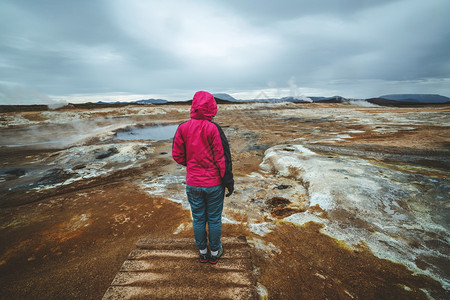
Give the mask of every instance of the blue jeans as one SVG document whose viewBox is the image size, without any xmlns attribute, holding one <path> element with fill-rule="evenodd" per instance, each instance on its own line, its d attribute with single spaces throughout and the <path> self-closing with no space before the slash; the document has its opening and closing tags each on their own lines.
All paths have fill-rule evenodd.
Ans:
<svg viewBox="0 0 450 300">
<path fill-rule="evenodd" d="M 220 242 L 222 227 L 222 216 L 224 197 L 224 187 L 221 185 L 210 187 L 198 187 L 186 185 L 186 192 L 191 208 L 193 220 L 193 228 L 195 240 L 195 244 L 201 249 L 205 249 L 207 246 L 207 242 L 206 223 L 208 223 L 209 239 L 210 251 L 218 251 L 222 243 Z"/>
</svg>

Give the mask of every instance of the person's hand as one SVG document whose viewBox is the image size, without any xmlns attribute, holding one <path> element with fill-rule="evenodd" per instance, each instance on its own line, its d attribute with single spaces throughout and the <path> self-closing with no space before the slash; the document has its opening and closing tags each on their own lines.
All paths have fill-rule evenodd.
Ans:
<svg viewBox="0 0 450 300">
<path fill-rule="evenodd" d="M 228 191 L 228 193 L 224 196 L 228 197 L 231 196 L 234 191 L 234 185 L 232 184 L 226 187 Z"/>
</svg>

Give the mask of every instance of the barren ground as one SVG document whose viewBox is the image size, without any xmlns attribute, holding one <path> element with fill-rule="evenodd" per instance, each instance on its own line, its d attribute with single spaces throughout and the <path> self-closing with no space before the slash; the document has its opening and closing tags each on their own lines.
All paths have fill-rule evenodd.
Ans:
<svg viewBox="0 0 450 300">
<path fill-rule="evenodd" d="M 266 288 L 270 299 L 428 299 L 449 299 L 448 283 L 450 279 L 448 219 L 449 208 L 450 107 L 402 108 L 361 107 L 338 104 L 282 104 L 278 105 L 220 105 L 215 121 L 221 125 L 230 141 L 237 192 L 225 201 L 226 222 L 223 229 L 223 236 L 247 236 L 251 244 L 256 280 Z M 170 158 L 171 140 L 153 141 L 136 141 L 137 160 L 109 161 L 101 166 L 101 158 L 83 162 L 82 153 L 99 153 L 93 147 L 117 145 L 121 156 L 129 146 L 123 141 L 113 141 L 111 131 L 133 124 L 177 124 L 189 118 L 189 106 L 147 106 L 143 112 L 127 108 L 98 110 L 94 112 L 75 110 L 49 114 L 38 112 L 2 114 L 0 133 L 1 173 L 0 206 L 0 299 L 100 299 L 138 239 L 144 237 L 192 237 L 190 211 L 176 197 L 183 194 L 182 184 L 171 183 L 156 192 L 155 183 L 174 174 L 183 175 L 183 170 Z M 444 232 L 429 232 L 423 229 L 425 240 L 400 232 L 389 236 L 420 252 L 410 266 L 374 253 L 374 248 L 365 239 L 351 243 L 324 230 L 332 222 L 374 234 L 382 227 L 343 209 L 329 209 L 312 204 L 313 186 L 297 173 L 284 177 L 279 169 L 269 174 L 260 169 L 267 150 L 275 145 L 302 145 L 319 155 L 321 159 L 339 159 L 339 164 L 347 163 L 347 159 L 360 159 L 384 170 L 428 180 L 416 184 L 425 187 L 437 180 L 442 188 L 434 193 L 425 189 L 419 192 L 444 203 L 433 220 L 444 228 Z M 44 147 L 39 141 L 65 138 L 91 132 L 83 139 Z M 316 215 L 325 222 L 293 222 L 287 216 Z M 294 201 L 288 187 L 297 184 L 306 191 Z M 65 171 L 53 173 L 53 179 L 36 171 L 56 169 Z M 410 214 L 414 207 L 399 200 L 400 206 Z M 441 253 L 435 257 L 427 257 L 426 248 Z M 267 225 L 262 233 L 254 229 L 253 225 Z M 66 159 L 67 151 L 83 149 Z M 272 186 L 257 187 L 270 178 Z M 83 177 L 71 181 L 77 173 L 84 170 Z M 80 128 L 79 124 L 86 124 L 92 121 L 96 125 Z M 17 145 L 11 148 L 11 141 L 17 141 Z M 75 119 L 77 126 L 68 126 Z M 271 197 L 273 191 L 278 192 L 277 197 Z"/>
</svg>

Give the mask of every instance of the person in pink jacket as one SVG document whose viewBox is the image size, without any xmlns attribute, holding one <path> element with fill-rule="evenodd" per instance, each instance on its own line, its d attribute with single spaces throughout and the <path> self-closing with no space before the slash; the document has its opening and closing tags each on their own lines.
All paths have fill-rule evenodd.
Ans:
<svg viewBox="0 0 450 300">
<path fill-rule="evenodd" d="M 212 94 L 204 91 L 199 91 L 194 94 L 190 112 L 191 119 L 179 125 L 173 140 L 172 157 L 179 164 L 186 166 L 186 191 L 192 212 L 195 243 L 199 248 L 201 263 L 209 262 L 215 264 L 223 253 L 223 247 L 220 240 L 222 228 L 222 216 L 225 188 L 228 190 L 227 197 L 233 193 L 234 185 L 231 156 L 228 141 L 220 126 L 212 121 L 217 112 L 217 104 Z M 208 253 L 207 241 L 206 224 L 208 224 L 208 234 L 210 253 Z"/>
</svg>

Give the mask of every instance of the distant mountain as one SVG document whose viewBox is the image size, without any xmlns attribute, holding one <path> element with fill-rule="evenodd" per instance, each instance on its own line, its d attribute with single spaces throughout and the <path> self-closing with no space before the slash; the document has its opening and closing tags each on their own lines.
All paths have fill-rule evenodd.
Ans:
<svg viewBox="0 0 450 300">
<path fill-rule="evenodd" d="M 294 97 L 288 96 L 290 97 L 274 98 L 258 99 L 242 100 L 238 100 L 239 102 L 248 103 L 279 103 L 283 102 L 302 103 L 311 103 L 312 101 L 309 97 L 297 98 L 299 97 Z"/>
<path fill-rule="evenodd" d="M 109 102 L 100 101 L 93 103 L 96 104 L 103 105 L 108 104 L 117 104 L 120 102 Z"/>
<path fill-rule="evenodd" d="M 123 104 L 124 105 L 129 104 L 134 102 L 119 101 L 115 101 L 107 102 L 103 101 L 99 101 L 94 103 L 90 102 L 86 102 L 86 103 L 90 103 L 96 105 L 119 105 Z"/>
<path fill-rule="evenodd" d="M 285 102 L 302 103 L 309 103 L 313 101 L 310 98 L 306 97 L 301 97 L 303 98 L 288 96 L 290 97 L 283 97 L 280 99 L 278 99 L 282 101 L 280 102 Z"/>
<path fill-rule="evenodd" d="M 383 99 L 403 102 L 420 103 L 443 103 L 450 102 L 450 98 L 443 96 L 435 94 L 392 94 L 390 95 L 386 95 L 378 97 Z"/>
<path fill-rule="evenodd" d="M 290 102 L 295 103 L 308 103 L 312 102 L 317 103 L 347 103 L 353 99 L 348 99 L 341 96 L 321 97 L 291 97 L 293 96 L 278 98 L 257 99 L 247 100 L 239 100 L 228 94 L 224 93 L 215 93 L 214 96 L 218 104 L 239 103 L 249 103 L 253 102 L 268 103 Z M 364 100 L 377 105 L 391 105 L 395 106 L 398 105 L 402 106 L 406 105 L 444 103 L 450 102 L 450 98 L 435 94 L 392 94 Z M 186 101 L 170 101 L 162 99 L 144 99 L 146 100 L 141 100 L 126 102 L 107 102 L 99 101 L 94 104 L 109 105 L 139 104 L 143 105 L 150 104 L 156 105 L 161 104 L 190 104 L 192 100 Z"/>
<path fill-rule="evenodd" d="M 130 101 L 126 101 L 120 102 L 122 101 L 109 102 L 99 101 L 94 104 L 97 104 L 103 105 L 112 104 L 164 104 L 168 103 L 168 101 L 163 99 L 146 99 L 144 100 Z"/>
<path fill-rule="evenodd" d="M 366 101 L 373 104 L 385 106 L 416 106 L 432 104 L 450 104 L 450 98 L 441 95 L 433 94 L 391 94 L 375 98 L 365 99 L 360 99 L 360 101 Z M 348 103 L 357 99 L 349 99 L 341 96 L 323 97 L 291 97 L 293 96 L 278 98 L 255 99 L 249 100 L 239 100 L 226 93 L 215 93 L 214 96 L 218 104 L 243 103 L 279 103 L 283 102 L 302 103 Z M 122 102 L 118 101 L 110 102 L 99 101 L 94 103 L 76 104 L 71 104 L 80 107 L 95 107 L 95 105 L 100 105 L 103 107 L 119 107 L 129 105 L 154 105 L 175 104 L 190 105 L 193 100 L 179 101 L 170 101 L 163 99 L 145 99 L 136 101 Z M 7 108 L 2 105 L 2 110 L 11 109 L 18 109 L 16 108 Z"/>
<path fill-rule="evenodd" d="M 246 103 L 255 102 L 265 102 L 263 103 L 272 102 L 286 102 L 303 103 L 307 103 L 311 102 L 310 98 L 304 97 L 303 98 L 293 97 L 289 96 L 289 97 L 276 98 L 258 99 L 244 100 L 240 100 L 236 99 L 230 95 L 225 93 L 216 93 L 212 95 L 219 100 L 223 100 L 231 102 L 242 102 Z"/>
<path fill-rule="evenodd" d="M 168 103 L 168 101 L 163 99 L 147 99 L 145 100 L 140 100 L 132 102 L 130 103 L 145 104 L 164 104 Z"/>
<path fill-rule="evenodd" d="M 223 100 L 233 102 L 239 102 L 240 100 L 235 99 L 235 98 L 228 94 L 224 93 L 216 93 L 212 95 L 215 96 L 213 97 Z"/>
<path fill-rule="evenodd" d="M 348 102 L 349 100 L 341 96 L 333 96 L 331 97 L 310 97 L 310 98 L 313 102 L 324 103 L 339 103 Z"/>
</svg>

